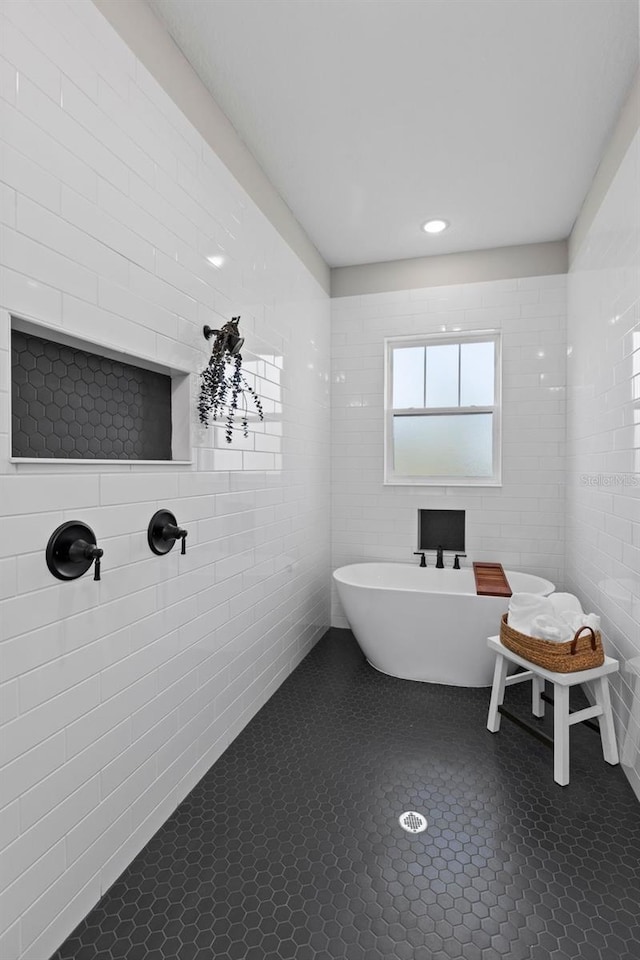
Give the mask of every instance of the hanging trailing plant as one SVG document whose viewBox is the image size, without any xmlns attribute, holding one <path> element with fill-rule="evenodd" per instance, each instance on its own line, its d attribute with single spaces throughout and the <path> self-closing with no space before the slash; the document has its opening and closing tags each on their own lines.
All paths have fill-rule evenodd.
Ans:
<svg viewBox="0 0 640 960">
<path fill-rule="evenodd" d="M 240 316 L 233 318 L 219 330 L 212 330 L 209 326 L 204 326 L 204 335 L 208 339 L 215 334 L 215 339 L 209 364 L 201 374 L 201 386 L 198 407 L 200 422 L 208 427 L 210 421 L 226 420 L 225 438 L 228 444 L 232 442 L 234 423 L 240 402 L 242 406 L 241 411 L 241 424 L 244 436 L 248 437 L 248 413 L 247 394 L 251 397 L 260 420 L 264 420 L 264 414 L 260 399 L 254 389 L 248 382 L 242 372 L 242 356 L 239 352 L 244 342 L 238 327 Z"/>
</svg>

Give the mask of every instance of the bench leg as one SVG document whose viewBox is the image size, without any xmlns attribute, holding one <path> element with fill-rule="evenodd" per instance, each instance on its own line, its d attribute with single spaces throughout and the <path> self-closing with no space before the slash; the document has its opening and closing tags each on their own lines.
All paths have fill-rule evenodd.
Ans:
<svg viewBox="0 0 640 960">
<path fill-rule="evenodd" d="M 554 684 L 554 781 L 563 786 L 569 784 L 569 687 Z"/>
<path fill-rule="evenodd" d="M 504 698 L 506 675 L 507 677 L 508 662 L 504 656 L 498 654 L 496 657 L 492 690 L 488 717 L 487 728 L 490 732 L 495 733 L 499 731 L 501 718 L 498 708 L 503 702 Z"/>
<path fill-rule="evenodd" d="M 602 713 L 599 719 L 600 732 L 604 759 L 608 763 L 615 766 L 619 761 L 618 752 L 613 721 L 609 690 L 608 677 L 604 676 L 598 678 L 594 683 L 597 703 L 602 708 Z"/>
<path fill-rule="evenodd" d="M 545 688 L 545 682 L 543 678 L 534 673 L 532 677 L 532 712 L 534 716 L 541 718 L 545 716 L 545 705 L 542 699 L 542 694 Z"/>
</svg>

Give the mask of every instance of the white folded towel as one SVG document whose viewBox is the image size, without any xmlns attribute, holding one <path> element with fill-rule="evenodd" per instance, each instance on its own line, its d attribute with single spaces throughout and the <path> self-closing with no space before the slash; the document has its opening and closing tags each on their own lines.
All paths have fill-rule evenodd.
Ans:
<svg viewBox="0 0 640 960">
<path fill-rule="evenodd" d="M 560 618 L 569 626 L 574 633 L 582 627 L 586 626 L 591 627 L 594 631 L 600 629 L 600 617 L 594 614 L 586 614 L 581 611 L 577 613 L 563 613 Z"/>
<path fill-rule="evenodd" d="M 575 631 L 569 627 L 565 620 L 554 616 L 541 615 L 534 618 L 531 624 L 529 635 L 534 637 L 543 639 L 554 642 L 564 642 L 573 638 Z"/>
<path fill-rule="evenodd" d="M 561 616 L 566 613 L 570 613 L 583 614 L 580 602 L 573 594 L 558 592 L 550 594 L 549 599 L 554 609 L 555 616 Z"/>
<path fill-rule="evenodd" d="M 508 624 L 515 630 L 524 634 L 531 635 L 530 628 L 534 618 L 540 616 L 554 617 L 554 608 L 548 598 L 537 594 L 523 593 L 515 593 L 510 598 L 508 610 Z"/>
<path fill-rule="evenodd" d="M 516 593 L 510 598 L 508 612 L 508 624 L 514 629 L 526 635 L 559 642 L 570 640 L 581 627 L 588 626 L 595 630 L 600 630 L 600 617 L 594 614 L 585 614 L 578 599 L 573 595 L 566 593 L 552 594 L 548 597 L 526 593 Z"/>
</svg>

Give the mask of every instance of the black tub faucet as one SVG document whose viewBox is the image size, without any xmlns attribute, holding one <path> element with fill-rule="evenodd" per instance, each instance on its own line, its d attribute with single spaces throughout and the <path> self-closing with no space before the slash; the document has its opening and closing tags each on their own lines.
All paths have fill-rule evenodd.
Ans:
<svg viewBox="0 0 640 960">
<path fill-rule="evenodd" d="M 443 550 L 442 546 L 438 546 L 437 550 L 436 569 L 444 569 Z"/>
<path fill-rule="evenodd" d="M 416 551 L 415 550 L 414 555 L 419 555 L 421 558 L 420 563 L 420 567 L 426 567 L 427 565 L 426 560 L 425 553 L 421 551 Z"/>
<path fill-rule="evenodd" d="M 466 557 L 466 554 L 462 553 L 460 554 L 455 554 L 454 562 L 453 565 L 453 569 L 459 570 L 460 568 L 459 558 L 462 557 Z"/>
</svg>

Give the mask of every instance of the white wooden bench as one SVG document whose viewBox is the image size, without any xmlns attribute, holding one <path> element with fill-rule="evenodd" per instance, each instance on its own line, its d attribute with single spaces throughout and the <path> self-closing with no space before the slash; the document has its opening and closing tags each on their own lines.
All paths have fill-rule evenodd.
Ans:
<svg viewBox="0 0 640 960">
<path fill-rule="evenodd" d="M 501 716 L 505 716 L 554 748 L 554 780 L 563 787 L 569 783 L 569 741 L 570 727 L 574 724 L 600 718 L 598 723 L 604 760 L 613 766 L 619 762 L 608 684 L 608 675 L 617 671 L 619 665 L 617 660 L 607 657 L 602 665 L 596 668 L 569 673 L 556 673 L 531 663 L 503 646 L 498 636 L 488 638 L 488 647 L 496 653 L 496 658 L 487 729 L 496 734 L 500 728 Z M 537 728 L 513 714 L 502 705 L 506 686 L 526 681 L 532 680 L 532 712 L 535 717 L 544 717 L 545 701 L 554 703 L 554 737 L 549 737 Z M 573 712 L 569 711 L 569 692 L 571 687 L 586 682 L 590 683 L 596 699 L 595 705 Z M 509 662 L 524 667 L 526 671 L 507 676 Z M 544 686 L 547 679 L 554 687 L 553 702 L 544 693 Z"/>
</svg>

